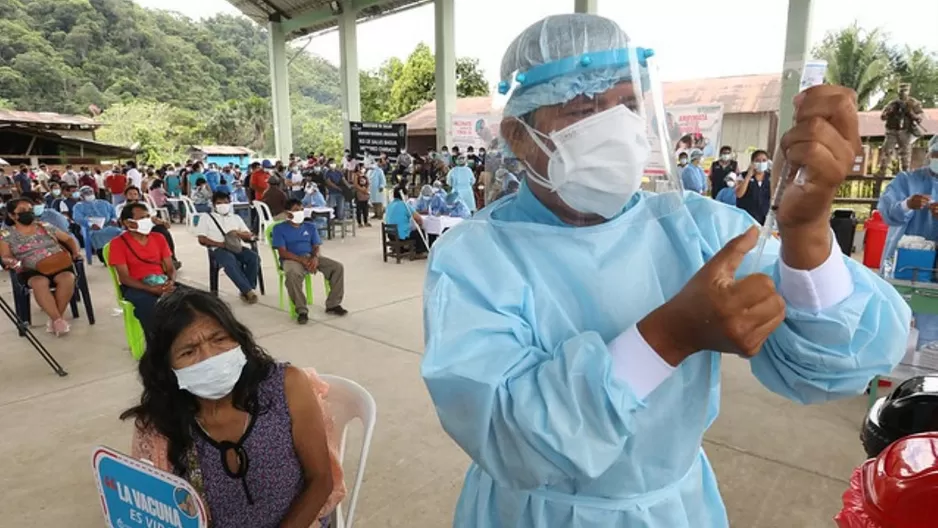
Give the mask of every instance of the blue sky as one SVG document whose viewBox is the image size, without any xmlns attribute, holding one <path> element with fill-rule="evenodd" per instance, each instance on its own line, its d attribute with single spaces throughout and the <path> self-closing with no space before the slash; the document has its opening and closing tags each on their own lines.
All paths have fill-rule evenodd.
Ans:
<svg viewBox="0 0 938 528">
<path fill-rule="evenodd" d="M 709 0 L 674 0 L 639 3 L 619 0 L 599 0 L 599 14 L 615 19 L 639 46 L 655 48 L 664 81 L 760 73 L 780 72 L 783 58 L 787 0 Z M 492 85 L 496 84 L 502 53 L 515 36 L 530 24 L 547 15 L 572 11 L 574 0 L 456 0 L 456 55 L 478 57 Z M 865 28 L 879 27 L 889 33 L 895 43 L 938 50 L 938 0 L 888 0 L 889 10 L 883 10 L 884 0 L 815 0 L 811 39 L 817 44 L 827 31 L 842 28 L 856 20 Z M 421 40 L 433 47 L 433 11 L 432 4 L 358 26 L 360 68 L 375 68 L 391 56 L 405 57 Z M 237 10 L 224 0 L 134 0 L 145 6 L 178 11 L 195 19 L 221 12 L 237 14 Z M 337 64 L 339 59 L 338 35 L 331 33 L 315 39 L 306 50 Z M 424 33 L 409 28 L 425 28 Z"/>
</svg>

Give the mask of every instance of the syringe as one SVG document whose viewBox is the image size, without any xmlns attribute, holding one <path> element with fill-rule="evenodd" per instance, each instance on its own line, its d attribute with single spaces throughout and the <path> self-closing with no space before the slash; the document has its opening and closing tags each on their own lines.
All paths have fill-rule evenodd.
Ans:
<svg viewBox="0 0 938 528">
<path fill-rule="evenodd" d="M 768 239 L 772 237 L 777 225 L 777 211 L 787 186 L 788 174 L 790 174 L 790 166 L 787 160 L 782 164 L 781 178 L 773 197 L 772 202 L 764 223 L 761 229 L 754 259 L 750 263 L 746 275 L 750 275 L 759 271 L 761 261 Z M 803 167 L 799 169 L 794 179 L 796 183 L 799 178 L 802 180 L 802 186 L 805 179 Z"/>
</svg>

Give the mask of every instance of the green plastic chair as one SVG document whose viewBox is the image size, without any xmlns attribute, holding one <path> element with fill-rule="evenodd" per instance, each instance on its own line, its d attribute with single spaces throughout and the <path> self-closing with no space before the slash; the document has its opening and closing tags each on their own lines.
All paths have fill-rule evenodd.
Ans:
<svg viewBox="0 0 938 528">
<path fill-rule="evenodd" d="M 278 275 L 279 291 L 279 309 L 284 311 L 284 306 L 285 274 L 282 268 L 278 251 L 272 244 L 272 232 L 275 226 L 283 221 L 276 221 L 268 226 L 265 231 L 265 239 L 267 243 L 271 248 Z M 312 274 L 307 274 L 305 280 L 306 297 L 309 304 L 313 304 Z M 291 319 L 296 319 L 297 315 L 296 308 L 289 296 L 286 296 L 289 307 L 289 311 Z M 324 280 L 326 294 L 328 295 L 331 290 L 330 284 Z"/>
<path fill-rule="evenodd" d="M 145 335 L 141 324 L 134 314 L 134 306 L 128 301 L 124 299 L 121 292 L 119 278 L 115 268 L 107 264 L 108 269 L 113 282 L 117 298 L 119 308 L 122 310 L 126 337 L 132 356 L 135 360 L 139 361 L 145 353 Z M 109 263 L 109 258 L 110 242 L 102 249 L 105 263 Z"/>
</svg>

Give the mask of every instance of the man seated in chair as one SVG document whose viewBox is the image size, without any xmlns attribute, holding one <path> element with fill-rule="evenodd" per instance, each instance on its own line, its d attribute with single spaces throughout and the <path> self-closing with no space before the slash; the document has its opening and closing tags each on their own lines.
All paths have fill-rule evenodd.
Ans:
<svg viewBox="0 0 938 528">
<path fill-rule="evenodd" d="M 305 215 L 301 200 L 290 199 L 285 206 L 289 215 L 288 220 L 277 224 L 272 230 L 272 246 L 277 249 L 285 276 L 285 281 L 289 296 L 295 307 L 298 315 L 297 322 L 302 325 L 308 323 L 308 303 L 304 289 L 306 274 L 311 273 L 322 272 L 331 289 L 326 301 L 326 313 L 342 316 L 348 313 L 341 305 L 344 295 L 344 268 L 342 264 L 320 255 L 321 240 L 314 224 L 305 222 Z"/>
<path fill-rule="evenodd" d="M 423 218 L 406 203 L 406 189 L 399 185 L 393 189 L 393 198 L 386 211 L 385 223 L 396 228 L 397 239 L 402 241 L 411 240 L 415 245 L 417 256 L 425 258 L 428 250 L 419 230 L 423 223 Z"/>
<path fill-rule="evenodd" d="M 268 187 L 263 196 L 261 201 L 267 205 L 274 220 L 282 220 L 286 218 L 288 210 L 287 205 L 288 198 L 281 187 L 282 181 L 279 177 L 271 176 L 268 181 Z"/>
<path fill-rule="evenodd" d="M 242 218 L 234 213 L 229 193 L 217 191 L 213 194 L 213 213 L 205 213 L 206 218 L 197 225 L 198 242 L 212 252 L 215 260 L 239 291 L 241 300 L 248 304 L 255 304 L 259 301 L 255 290 L 257 286 L 260 263 L 260 256 L 249 247 L 245 247 L 243 243 L 252 241 L 254 236 Z"/>
<path fill-rule="evenodd" d="M 170 249 L 174 266 L 177 270 L 181 268 L 183 264 L 176 258 L 176 248 L 174 239 L 170 231 L 170 223 L 162 219 L 155 213 L 147 202 L 143 200 L 139 189 L 132 186 L 125 189 L 125 202 L 114 207 L 119 218 L 120 217 L 122 209 L 127 206 L 134 203 L 138 203 L 146 207 L 151 219 L 153 222 L 152 233 L 156 233 L 164 237 Z"/>
</svg>

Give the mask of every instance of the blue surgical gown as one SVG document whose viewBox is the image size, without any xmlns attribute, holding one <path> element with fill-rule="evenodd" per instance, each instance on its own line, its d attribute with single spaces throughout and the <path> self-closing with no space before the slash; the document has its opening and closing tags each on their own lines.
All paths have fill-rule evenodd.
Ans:
<svg viewBox="0 0 938 528">
<path fill-rule="evenodd" d="M 385 173 L 379 166 L 372 169 L 369 175 L 370 202 L 385 204 L 386 198 L 385 199 L 384 189 L 387 185 Z"/>
<path fill-rule="evenodd" d="M 692 191 L 699 194 L 705 192 L 707 179 L 704 170 L 700 167 L 693 164 L 689 164 L 682 170 L 682 182 L 685 190 Z"/>
<path fill-rule="evenodd" d="M 116 221 L 117 219 L 114 206 L 105 200 L 97 199 L 91 202 L 85 201 L 78 202 L 73 209 L 73 218 L 75 222 L 82 226 L 83 232 L 90 234 L 91 247 L 95 250 L 101 249 L 114 238 L 122 233 L 121 228 L 111 225 L 106 225 L 100 229 L 96 230 L 91 230 L 90 218 L 105 218 L 105 224 L 109 224 Z"/>
<path fill-rule="evenodd" d="M 435 216 L 440 216 L 446 214 L 448 207 L 446 203 L 446 191 L 436 191 L 433 196 L 430 203 L 430 213 Z"/>
<path fill-rule="evenodd" d="M 451 169 L 447 175 L 446 180 L 447 185 L 454 191 L 458 192 L 460 197 L 465 201 L 471 213 L 476 211 L 473 189 L 476 179 L 471 169 L 465 166 L 456 166 Z"/>
<path fill-rule="evenodd" d="M 468 207 L 464 201 L 460 197 L 455 203 L 451 204 L 447 204 L 447 208 L 446 213 L 448 216 L 461 218 L 466 219 L 471 217 L 471 213 Z"/>
<path fill-rule="evenodd" d="M 424 292 L 425 350 L 421 371 L 444 429 L 472 459 L 455 514 L 454 526 L 461 528 L 530 527 L 726 528 L 729 524 L 713 472 L 700 444 L 704 434 L 719 413 L 721 353 L 702 351 L 689 357 L 655 390 L 642 399 L 614 374 L 607 344 L 674 295 L 726 243 L 755 223 L 745 212 L 687 192 L 684 206 L 668 216 L 655 213 L 664 200 L 648 192 L 636 195 L 621 215 L 605 224 L 577 228 L 564 225 L 523 186 L 519 193 L 490 206 L 441 237 L 431 253 Z M 873 376 L 890 371 L 903 355 L 910 317 L 908 307 L 894 289 L 857 262 L 843 258 L 855 284 L 853 295 L 832 307 L 814 314 L 788 306 L 786 319 L 750 363 L 753 374 L 770 390 L 800 403 L 820 402 L 861 393 Z M 778 244 L 773 241 L 762 260 L 776 281 Z"/>
<path fill-rule="evenodd" d="M 415 205 L 415 209 L 418 213 L 423 214 L 429 214 L 430 207 L 433 200 L 433 195 L 427 197 L 421 195 L 417 200 Z"/>
<path fill-rule="evenodd" d="M 313 193 L 307 193 L 302 200 L 302 206 L 310 208 L 315 208 L 328 207 L 324 197 L 320 191 L 317 190 Z M 327 226 L 328 222 L 325 218 L 316 218 L 314 222 L 318 229 L 323 229 Z"/>
<path fill-rule="evenodd" d="M 887 187 L 880 198 L 877 208 L 882 215 L 885 222 L 890 226 L 883 254 L 884 259 L 892 257 L 896 252 L 899 239 L 905 235 L 921 236 L 932 241 L 938 241 L 938 222 L 927 207 L 920 210 L 905 210 L 902 205 L 912 196 L 918 194 L 930 196 L 933 201 L 938 201 L 938 174 L 933 173 L 927 166 L 913 171 L 900 173 Z M 919 336 L 917 346 L 920 348 L 932 342 L 938 341 L 938 314 L 915 313 L 915 318 Z"/>
</svg>

